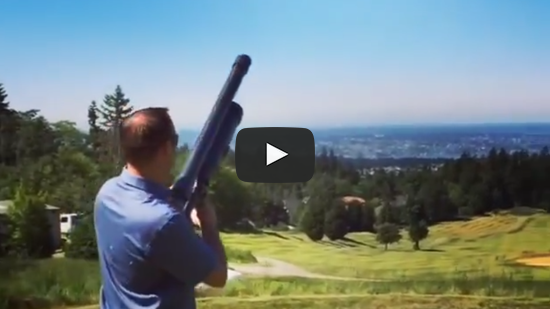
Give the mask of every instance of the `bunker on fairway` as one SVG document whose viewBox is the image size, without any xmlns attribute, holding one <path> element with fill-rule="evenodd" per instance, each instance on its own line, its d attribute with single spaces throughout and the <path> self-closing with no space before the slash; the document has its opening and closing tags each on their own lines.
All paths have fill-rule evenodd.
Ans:
<svg viewBox="0 0 550 309">
<path fill-rule="evenodd" d="M 521 258 L 516 260 L 517 263 L 523 264 L 528 266 L 545 267 L 550 267 L 550 255 L 546 255 L 548 256 L 542 256 L 527 258 Z"/>
</svg>

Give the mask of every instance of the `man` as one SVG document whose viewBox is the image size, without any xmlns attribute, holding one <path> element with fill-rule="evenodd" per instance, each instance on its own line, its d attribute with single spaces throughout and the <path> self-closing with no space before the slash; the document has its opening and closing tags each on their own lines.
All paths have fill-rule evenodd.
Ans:
<svg viewBox="0 0 550 309">
<path fill-rule="evenodd" d="M 167 108 L 147 108 L 135 112 L 120 125 L 120 143 L 126 166 L 120 175 L 109 180 L 102 186 L 96 198 L 94 215 L 102 278 L 101 309 L 173 308 L 182 309 L 196 309 L 194 287 L 202 282 L 214 287 L 223 287 L 227 279 L 227 261 L 217 228 L 217 219 L 212 206 L 204 201 L 195 213 L 202 231 L 202 238 L 196 235 L 189 219 L 171 204 L 171 196 L 169 186 L 178 138 Z"/>
</svg>

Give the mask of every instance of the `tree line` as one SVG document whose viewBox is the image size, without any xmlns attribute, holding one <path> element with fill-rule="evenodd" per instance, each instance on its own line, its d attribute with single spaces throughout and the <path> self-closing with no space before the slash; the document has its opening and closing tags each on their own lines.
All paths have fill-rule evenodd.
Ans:
<svg viewBox="0 0 550 309">
<path fill-rule="evenodd" d="M 311 239 L 318 240 L 325 236 L 331 239 L 343 238 L 348 231 L 368 231 L 377 233 L 377 240 L 386 246 L 401 239 L 400 229 L 404 227 L 415 249 L 419 249 L 419 241 L 428 236 L 429 226 L 445 221 L 462 220 L 496 211 L 509 209 L 522 206 L 550 211 L 550 156 L 548 146 L 536 153 L 530 153 L 526 151 L 508 152 L 503 149 L 492 149 L 484 156 L 478 157 L 465 153 L 455 160 L 450 160 L 438 165 L 431 164 L 412 167 L 395 172 L 388 172 L 382 168 L 374 170 L 372 174 L 359 176 L 356 168 L 350 169 L 345 160 L 339 161 L 337 157 L 329 151 L 325 151 L 317 160 L 317 172 L 312 180 L 306 184 L 310 199 L 304 207 L 305 211 L 301 219 L 302 228 Z M 364 205 L 357 207 L 342 207 L 341 196 L 361 196 L 365 201 Z"/>
<path fill-rule="evenodd" d="M 379 167 L 365 174 L 364 169 L 377 165 L 370 161 L 342 159 L 330 149 L 323 149 L 317 158 L 314 177 L 306 183 L 280 184 L 252 184 L 240 182 L 234 170 L 234 154 L 230 153 L 211 182 L 210 195 L 217 209 L 221 228 L 228 230 L 287 229 L 289 225 L 299 228 L 316 242 L 326 236 L 330 240 L 345 239 L 347 233 L 360 231 L 376 233 L 380 243 L 386 246 L 402 239 L 401 232 L 404 228 L 415 249 L 421 248 L 419 242 L 428 235 L 430 226 L 440 222 L 480 215 L 497 210 L 523 206 L 550 210 L 550 151 L 546 147 L 536 154 L 523 151 L 511 153 L 503 149 L 491 149 L 486 156 L 478 157 L 465 153 L 459 159 L 438 161 L 438 165 L 423 161 L 407 160 L 407 166 L 398 172 L 389 172 Z M 95 258 L 96 253 L 91 212 L 95 195 L 102 183 L 120 172 L 122 163 L 118 141 L 118 125 L 134 110 L 130 100 L 118 85 L 111 94 L 104 95 L 102 102 L 92 101 L 87 110 L 81 111 L 88 116 L 88 131 L 82 132 L 70 121 L 49 122 L 36 109 L 25 111 L 15 110 L 9 102 L 6 89 L 0 84 L 0 187 L 0 200 L 13 200 L 7 215 L 7 232 L 0 236 L 0 253 L 23 255 L 34 257 L 51 255 L 54 249 L 48 246 L 44 204 L 57 206 L 64 212 L 76 212 L 84 215 L 65 250 L 67 256 Z M 187 144 L 179 147 L 175 171 L 179 171 L 189 151 Z"/>
<path fill-rule="evenodd" d="M 3 222 L 5 232 L 0 237 L 0 253 L 36 257 L 51 255 L 55 249 L 51 238 L 45 231 L 50 229 L 44 204 L 54 205 L 60 208 L 62 212 L 73 212 L 87 214 L 91 212 L 94 198 L 100 185 L 119 171 L 121 167 L 120 154 L 117 141 L 117 125 L 133 111 L 129 100 L 118 85 L 111 94 L 105 95 L 101 104 L 91 101 L 88 110 L 81 111 L 88 114 L 89 131 L 85 132 L 78 129 L 75 123 L 68 121 L 50 122 L 42 116 L 37 109 L 23 111 L 14 109 L 10 103 L 6 89 L 0 83 L 0 176 L 0 199 L 13 201 Z"/>
</svg>

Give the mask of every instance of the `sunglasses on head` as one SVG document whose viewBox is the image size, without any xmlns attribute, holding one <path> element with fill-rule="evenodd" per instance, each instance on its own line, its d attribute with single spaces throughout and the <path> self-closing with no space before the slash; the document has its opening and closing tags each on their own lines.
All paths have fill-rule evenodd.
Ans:
<svg viewBox="0 0 550 309">
<path fill-rule="evenodd" d="M 177 147 L 179 142 L 179 135 L 175 133 L 172 135 L 172 139 L 171 141 L 175 147 Z"/>
</svg>

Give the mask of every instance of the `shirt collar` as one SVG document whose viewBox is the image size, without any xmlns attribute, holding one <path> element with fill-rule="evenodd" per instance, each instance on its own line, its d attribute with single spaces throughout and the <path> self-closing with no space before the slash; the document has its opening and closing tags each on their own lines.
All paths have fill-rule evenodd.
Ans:
<svg viewBox="0 0 550 309">
<path fill-rule="evenodd" d="M 164 198 L 168 198 L 171 193 L 170 189 L 158 183 L 144 178 L 139 176 L 133 175 L 128 172 L 126 168 L 124 168 L 121 173 L 119 177 L 124 183 L 139 189 L 159 196 Z"/>
</svg>

